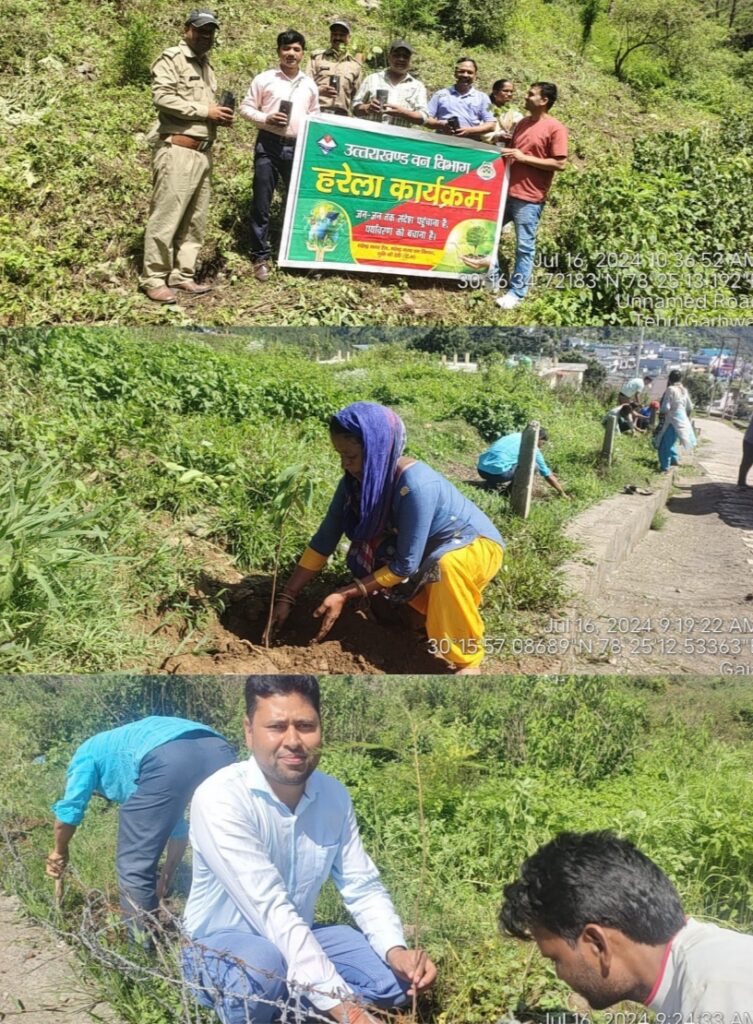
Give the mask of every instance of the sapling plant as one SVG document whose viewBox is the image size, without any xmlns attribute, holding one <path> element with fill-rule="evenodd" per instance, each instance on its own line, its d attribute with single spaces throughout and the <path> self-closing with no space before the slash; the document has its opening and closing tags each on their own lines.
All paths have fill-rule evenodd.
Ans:
<svg viewBox="0 0 753 1024">
<path fill-rule="evenodd" d="M 276 540 L 272 576 L 272 587 L 267 621 L 264 636 L 264 647 L 269 647 L 271 625 L 276 595 L 279 570 L 286 527 L 290 518 L 295 512 L 304 513 L 311 507 L 316 487 L 316 480 L 312 475 L 310 468 L 307 464 L 299 463 L 287 467 L 273 480 L 276 491 L 269 505 L 269 511 L 276 534 Z"/>
</svg>

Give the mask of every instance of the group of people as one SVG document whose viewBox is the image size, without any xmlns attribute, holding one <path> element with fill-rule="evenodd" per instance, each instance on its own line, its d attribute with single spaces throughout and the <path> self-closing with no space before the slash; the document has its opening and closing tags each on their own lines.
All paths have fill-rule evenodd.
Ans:
<svg viewBox="0 0 753 1024">
<path fill-rule="evenodd" d="M 660 401 L 642 403 L 639 398 L 644 391 L 649 393 L 654 379 L 649 376 L 633 378 L 622 386 L 618 398 L 618 404 L 607 413 L 607 417 L 615 417 L 620 433 L 643 433 L 649 429 L 653 430 L 652 443 L 657 452 L 660 471 L 668 474 L 672 467 L 679 465 L 679 445 L 689 452 L 698 444 L 691 420 L 693 405 L 689 392 L 682 382 L 682 373 L 678 368 L 669 372 L 666 388 Z M 654 423 L 652 413 L 657 415 Z"/>
<path fill-rule="evenodd" d="M 497 79 L 489 96 L 476 87 L 478 68 L 474 59 L 462 56 L 455 66 L 455 83 L 429 97 L 425 85 L 411 70 L 413 46 L 399 38 L 389 48 L 386 68 L 364 76 L 361 60 L 349 50 L 350 25 L 337 18 L 330 23 L 330 46 L 314 52 L 303 72 L 306 39 L 299 31 L 287 30 L 277 35 L 277 66 L 254 77 L 237 113 L 256 127 L 251 224 L 251 254 L 256 281 L 267 281 L 272 252 L 269 236 L 270 212 L 273 195 L 280 182 L 289 190 L 296 143 L 305 117 L 318 112 L 347 117 L 358 117 L 400 127 L 425 128 L 501 147 L 511 166 L 503 223 L 513 222 L 516 233 L 515 263 L 508 290 L 496 300 L 503 308 L 512 309 L 526 296 L 533 269 L 538 222 L 555 172 L 564 168 L 568 154 L 567 130 L 550 112 L 557 98 L 557 86 L 546 81 L 532 84 L 525 98 L 525 115 L 512 106 L 514 83 L 508 79 Z M 159 119 L 148 137 L 153 149 L 153 192 L 145 236 L 141 287 L 152 302 L 174 303 L 180 290 L 198 297 L 212 291 L 212 285 L 195 281 L 198 256 L 204 237 L 210 193 L 212 154 L 218 128 L 234 124 L 234 99 L 227 94 L 216 100 L 217 81 L 208 56 L 220 25 L 212 11 L 193 10 L 186 19 L 183 41 L 163 52 L 152 66 L 152 94 Z M 498 280 L 496 258 L 484 263 L 493 279 Z"/>
<path fill-rule="evenodd" d="M 194 721 L 153 716 L 93 736 L 79 747 L 70 763 L 65 794 L 55 805 L 55 845 L 47 860 L 47 874 L 60 879 L 69 860 L 69 840 L 93 792 L 120 803 L 117 866 L 121 902 L 133 939 L 148 948 L 157 922 L 154 912 L 182 853 L 168 851 L 166 867 L 158 877 L 158 861 L 169 837 L 185 836 L 184 812 L 189 800 L 193 877 L 184 917 L 183 977 L 197 1002 L 215 1011 L 223 1024 L 272 1024 L 290 1003 L 348 1024 L 375 1024 L 374 1008 L 395 1009 L 433 985 L 438 969 L 422 949 L 409 946 L 398 914 L 362 842 L 349 793 L 338 780 L 317 770 L 323 740 L 318 680 L 308 676 L 256 676 L 246 680 L 244 729 L 250 758 L 238 762 L 230 745 L 212 729 Z M 607 832 L 562 832 L 522 863 L 518 878 L 506 886 L 499 919 L 502 934 L 536 942 L 542 954 L 553 961 L 557 974 L 597 1010 L 627 999 L 642 1003 L 661 1017 L 694 1024 L 743 1024 L 753 1011 L 753 937 L 687 918 L 675 888 L 661 869 L 626 840 Z M 357 927 L 314 922 L 318 893 L 331 877 Z"/>
</svg>

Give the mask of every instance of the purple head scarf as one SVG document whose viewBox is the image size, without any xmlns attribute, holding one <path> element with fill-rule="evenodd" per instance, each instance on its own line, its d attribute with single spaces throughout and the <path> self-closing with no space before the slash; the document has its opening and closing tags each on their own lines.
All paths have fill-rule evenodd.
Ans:
<svg viewBox="0 0 753 1024">
<path fill-rule="evenodd" d="M 399 416 L 389 408 L 375 403 L 361 401 L 354 403 L 336 413 L 334 417 L 343 430 L 355 436 L 362 445 L 364 455 L 362 480 L 358 481 L 346 472 L 345 479 L 349 499 L 345 514 L 345 533 L 352 541 L 371 541 L 384 531 L 388 518 L 392 497 L 396 466 L 405 445 L 405 428 Z"/>
</svg>

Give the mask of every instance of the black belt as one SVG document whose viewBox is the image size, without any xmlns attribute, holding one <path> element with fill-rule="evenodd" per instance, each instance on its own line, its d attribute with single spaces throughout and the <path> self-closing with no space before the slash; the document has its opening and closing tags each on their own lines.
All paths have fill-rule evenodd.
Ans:
<svg viewBox="0 0 753 1024">
<path fill-rule="evenodd" d="M 271 139 L 273 139 L 284 145 L 295 145 L 297 141 L 297 136 L 281 136 L 267 130 L 260 129 L 259 134 Z"/>
</svg>

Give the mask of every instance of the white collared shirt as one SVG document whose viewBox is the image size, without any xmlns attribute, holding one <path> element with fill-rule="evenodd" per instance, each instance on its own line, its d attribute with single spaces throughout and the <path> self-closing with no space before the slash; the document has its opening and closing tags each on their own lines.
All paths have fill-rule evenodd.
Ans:
<svg viewBox="0 0 753 1024">
<path fill-rule="evenodd" d="M 425 84 L 408 72 L 396 85 L 388 76 L 389 68 L 372 73 L 363 80 L 353 100 L 353 106 L 369 103 L 377 94 L 378 90 L 386 90 L 388 94 L 387 103 L 413 111 L 420 112 L 425 123 L 427 116 L 428 99 Z M 358 115 L 364 119 L 418 129 L 418 124 L 408 119 L 394 115 L 369 113 Z"/>
<path fill-rule="evenodd" d="M 753 935 L 743 934 L 689 918 L 686 924 L 674 937 L 669 945 L 661 972 L 646 1004 L 649 1009 L 661 1015 L 670 1024 L 674 1021 L 680 1024 L 745 1024 L 753 1019 Z"/>
<path fill-rule="evenodd" d="M 299 71 L 295 78 L 289 78 L 279 67 L 258 74 L 251 82 L 247 93 L 240 105 L 239 112 L 242 117 L 254 123 L 257 127 L 274 134 L 286 137 L 295 137 L 299 135 L 302 122 L 306 115 L 319 112 L 320 108 L 318 88 L 313 79 Z M 288 123 L 284 128 L 267 124 L 267 115 L 278 112 L 280 100 L 290 100 L 292 105 Z"/>
<path fill-rule="evenodd" d="M 316 770 L 307 781 L 305 792 L 293 812 L 275 796 L 253 757 L 218 771 L 198 787 L 192 800 L 190 837 L 193 850 L 193 880 L 184 916 L 187 930 L 194 939 L 203 940 L 222 929 L 248 929 L 270 940 L 280 951 L 288 965 L 287 982 L 316 989 L 307 995 L 318 1009 L 327 1011 L 351 991 L 321 948 L 311 930 L 317 897 L 324 882 L 331 875 L 347 908 L 373 949 L 383 960 L 391 947 L 406 945 L 401 923 L 377 870 L 362 845 L 350 797 L 339 781 Z"/>
</svg>

